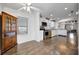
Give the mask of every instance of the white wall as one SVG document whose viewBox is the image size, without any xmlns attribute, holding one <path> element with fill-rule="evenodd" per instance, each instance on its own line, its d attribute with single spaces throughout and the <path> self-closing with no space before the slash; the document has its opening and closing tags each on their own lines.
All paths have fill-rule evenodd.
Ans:
<svg viewBox="0 0 79 59">
<path fill-rule="evenodd" d="M 28 36 L 28 34 L 24 33 L 26 34 L 18 34 L 17 37 L 17 43 L 19 44 L 29 41 Z"/>
<path fill-rule="evenodd" d="M 38 41 L 43 40 L 43 33 L 44 32 L 40 31 L 40 18 L 39 14 L 41 13 L 34 11 L 29 15 L 28 24 L 28 39 L 30 40 L 34 40 Z"/>
<path fill-rule="evenodd" d="M 1 6 L 0 5 L 0 14 L 2 10 Z"/>
<path fill-rule="evenodd" d="M 0 14 L 1 12 L 3 7 L 2 6 L 1 4 L 0 6 Z"/>
</svg>

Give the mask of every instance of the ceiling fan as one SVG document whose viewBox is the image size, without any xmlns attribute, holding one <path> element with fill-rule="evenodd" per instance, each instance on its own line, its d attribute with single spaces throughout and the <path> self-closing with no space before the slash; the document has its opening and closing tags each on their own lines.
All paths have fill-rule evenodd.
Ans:
<svg viewBox="0 0 79 59">
<path fill-rule="evenodd" d="M 18 9 L 19 11 L 22 10 L 27 10 L 25 11 L 30 12 L 32 8 L 32 10 L 40 11 L 39 10 L 39 9 L 35 7 L 32 6 L 32 3 L 22 3 L 24 4 L 20 4 L 24 6 Z"/>
</svg>

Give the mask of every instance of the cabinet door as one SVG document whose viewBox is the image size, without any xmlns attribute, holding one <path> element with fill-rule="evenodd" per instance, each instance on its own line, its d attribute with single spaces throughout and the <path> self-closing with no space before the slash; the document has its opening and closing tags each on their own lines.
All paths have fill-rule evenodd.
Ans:
<svg viewBox="0 0 79 59">
<path fill-rule="evenodd" d="M 6 16 L 5 23 L 5 31 L 8 32 L 10 31 L 10 17 Z"/>
<path fill-rule="evenodd" d="M 2 22 L 3 32 L 9 32 L 10 30 L 10 17 L 4 14 L 3 14 L 2 18 Z"/>
<path fill-rule="evenodd" d="M 11 30 L 11 16 L 3 12 L 2 15 L 2 25 L 3 29 L 2 27 L 3 31 L 4 32 L 10 32 Z"/>
<path fill-rule="evenodd" d="M 11 31 L 16 31 L 16 22 L 15 18 L 11 18 Z"/>
<path fill-rule="evenodd" d="M 17 43 L 16 36 L 13 36 L 12 41 L 13 44 L 16 44 Z"/>
<path fill-rule="evenodd" d="M 5 37 L 4 40 L 4 44 L 3 48 L 6 50 L 7 49 L 11 46 L 12 42 L 11 38 L 7 37 Z"/>
</svg>

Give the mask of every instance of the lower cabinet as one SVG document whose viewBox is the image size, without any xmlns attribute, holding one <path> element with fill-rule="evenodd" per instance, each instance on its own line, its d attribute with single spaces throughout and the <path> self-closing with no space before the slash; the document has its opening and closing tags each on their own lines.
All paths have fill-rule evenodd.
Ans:
<svg viewBox="0 0 79 59">
<path fill-rule="evenodd" d="M 13 47 L 18 43 L 16 43 L 17 39 L 16 41 L 16 36 L 12 36 L 14 37 L 5 37 L 2 41 L 2 52 L 1 50 L 2 54 L 8 50 Z"/>
<path fill-rule="evenodd" d="M 8 46 L 9 48 L 12 43 L 12 39 L 11 39 L 7 37 L 5 38 L 4 39 L 4 46 L 3 44 L 4 50 L 8 48 Z"/>
</svg>

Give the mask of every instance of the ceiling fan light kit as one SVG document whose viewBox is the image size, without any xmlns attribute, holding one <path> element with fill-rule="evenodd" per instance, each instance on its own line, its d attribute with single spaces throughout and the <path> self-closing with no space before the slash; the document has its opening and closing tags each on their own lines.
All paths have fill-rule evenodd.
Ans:
<svg viewBox="0 0 79 59">
<path fill-rule="evenodd" d="M 20 5 L 23 5 L 23 8 L 22 6 L 19 10 L 18 8 L 19 11 L 24 10 L 26 10 L 29 14 L 31 11 L 31 9 L 37 11 L 39 11 L 39 9 L 35 7 L 34 8 L 31 4 L 33 3 L 24 3 Z"/>
<path fill-rule="evenodd" d="M 28 5 L 27 10 L 27 12 L 30 12 L 30 7 Z"/>
</svg>

